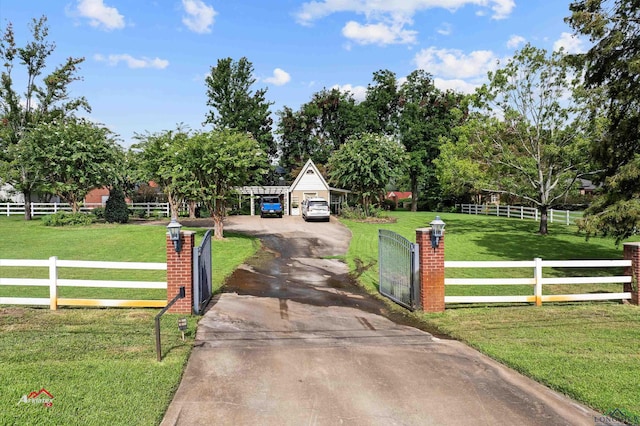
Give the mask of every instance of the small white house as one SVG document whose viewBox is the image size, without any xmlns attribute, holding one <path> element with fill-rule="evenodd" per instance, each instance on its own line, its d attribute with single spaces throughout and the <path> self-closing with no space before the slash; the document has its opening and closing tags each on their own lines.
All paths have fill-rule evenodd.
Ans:
<svg viewBox="0 0 640 426">
<path fill-rule="evenodd" d="M 299 205 L 306 199 L 316 197 L 325 198 L 329 203 L 333 212 L 337 212 L 350 191 L 342 189 L 334 188 L 330 187 L 311 159 L 309 159 L 305 164 L 291 186 L 246 186 L 241 188 L 237 188 L 240 193 L 246 195 L 250 195 L 252 199 L 256 196 L 265 195 L 282 195 L 284 211 L 286 215 L 300 215 Z M 255 215 L 255 209 L 252 201 L 251 206 L 251 215 Z"/>
</svg>

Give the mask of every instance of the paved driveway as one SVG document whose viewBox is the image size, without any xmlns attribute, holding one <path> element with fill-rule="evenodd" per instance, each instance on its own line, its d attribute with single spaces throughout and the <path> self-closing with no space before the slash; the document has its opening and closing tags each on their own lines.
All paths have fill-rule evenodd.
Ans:
<svg viewBox="0 0 640 426">
<path fill-rule="evenodd" d="M 223 293 L 214 298 L 198 327 L 196 343 L 180 386 L 163 420 L 164 425 L 455 425 L 528 425 L 593 424 L 596 413 L 510 370 L 457 341 L 441 339 L 423 331 L 390 320 L 384 305 L 362 293 L 352 282 L 343 263 L 329 257 L 346 253 L 350 232 L 332 218 L 332 223 L 306 223 L 299 217 L 264 219 L 257 217 L 234 217 L 227 220 L 225 229 L 247 232 L 262 238 L 264 249 L 235 272 Z"/>
</svg>

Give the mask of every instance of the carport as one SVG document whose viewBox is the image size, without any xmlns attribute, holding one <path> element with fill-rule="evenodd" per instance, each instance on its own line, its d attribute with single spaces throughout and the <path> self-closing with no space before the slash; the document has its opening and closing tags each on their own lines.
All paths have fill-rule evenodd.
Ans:
<svg viewBox="0 0 640 426">
<path fill-rule="evenodd" d="M 251 216 L 255 216 L 255 196 L 268 195 L 275 196 L 286 195 L 283 197 L 283 210 L 285 215 L 289 215 L 289 198 L 290 186 L 246 186 L 237 188 L 236 189 L 240 195 L 250 195 L 250 212 Z"/>
</svg>

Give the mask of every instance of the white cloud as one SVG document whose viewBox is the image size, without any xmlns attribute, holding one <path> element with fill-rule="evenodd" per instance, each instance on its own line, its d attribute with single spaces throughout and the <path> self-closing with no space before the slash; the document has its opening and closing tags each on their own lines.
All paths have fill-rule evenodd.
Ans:
<svg viewBox="0 0 640 426">
<path fill-rule="evenodd" d="M 462 51 L 454 49 L 437 49 L 433 47 L 422 50 L 416 54 L 414 60 L 419 69 L 423 69 L 435 76 L 457 79 L 462 79 L 483 76 L 490 70 L 495 69 L 497 58 L 493 52 L 488 50 L 482 50 L 474 51 L 467 55 Z"/>
<path fill-rule="evenodd" d="M 492 19 L 503 19 L 509 16 L 515 6 L 515 0 L 387 0 L 314 0 L 303 3 L 295 16 L 297 22 L 302 25 L 310 25 L 315 21 L 336 13 L 353 13 L 363 16 L 365 22 L 361 23 L 352 20 L 346 23 L 342 30 L 343 35 L 359 44 L 412 44 L 416 42 L 418 32 L 405 28 L 413 24 L 413 18 L 415 14 L 430 9 L 441 8 L 453 12 L 462 7 L 469 5 L 480 7 L 482 13 L 489 7 L 493 12 Z M 449 24 L 445 24 L 437 30 L 440 34 L 447 35 L 452 31 Z"/>
<path fill-rule="evenodd" d="M 217 14 L 213 7 L 206 4 L 201 0 L 182 0 L 182 4 L 187 15 L 183 17 L 182 21 L 191 31 L 202 34 L 211 32 L 211 27 L 214 23 L 214 19 Z"/>
<path fill-rule="evenodd" d="M 152 59 L 147 57 L 135 58 L 128 54 L 114 54 L 106 56 L 99 54 L 94 55 L 94 60 L 107 63 L 111 66 L 116 66 L 121 62 L 125 62 L 129 68 L 137 69 L 138 68 L 147 68 L 164 69 L 169 65 L 169 61 L 158 58 L 157 57 Z"/>
<path fill-rule="evenodd" d="M 518 48 L 518 47 L 526 42 L 526 40 L 524 37 L 517 35 L 512 35 L 509 39 L 506 44 L 508 48 L 512 48 L 513 49 Z"/>
<path fill-rule="evenodd" d="M 342 92 L 347 93 L 351 93 L 356 102 L 363 102 L 366 98 L 366 94 L 367 88 L 363 86 L 354 86 L 350 84 L 343 85 L 336 85 L 332 86 L 332 89 L 337 89 Z"/>
<path fill-rule="evenodd" d="M 472 83 L 461 79 L 451 79 L 447 80 L 439 78 L 434 78 L 434 84 L 438 89 L 443 90 L 452 90 L 468 94 L 472 93 L 481 85 L 479 84 Z"/>
<path fill-rule="evenodd" d="M 558 51 L 562 48 L 564 48 L 564 52 L 572 54 L 577 53 L 583 53 L 585 50 L 584 45 L 584 41 L 572 34 L 567 32 L 563 32 L 558 40 L 554 42 L 553 47 L 553 51 Z"/>
<path fill-rule="evenodd" d="M 307 25 L 317 20 L 335 13 L 348 12 L 364 15 L 367 20 L 373 20 L 382 21 L 390 19 L 397 22 L 410 20 L 413 15 L 420 11 L 437 8 L 441 8 L 453 11 L 467 5 L 476 5 L 482 7 L 489 7 L 493 12 L 493 19 L 505 19 L 515 7 L 515 0 L 403 0 L 399 1 L 365 0 L 316 0 L 304 3 L 295 18 L 300 24 Z"/>
<path fill-rule="evenodd" d="M 515 0 L 493 0 L 491 8 L 494 13 L 492 18 L 498 20 L 507 18 L 515 7 Z"/>
<path fill-rule="evenodd" d="M 287 83 L 291 80 L 290 74 L 280 68 L 276 68 L 273 72 L 273 76 L 263 79 L 267 83 L 273 84 L 277 86 L 281 86 Z"/>
<path fill-rule="evenodd" d="M 415 43 L 417 32 L 403 29 L 398 25 L 388 25 L 383 23 L 362 25 L 354 21 L 349 21 L 342 30 L 342 34 L 347 38 L 361 45 L 372 44 L 384 45 L 389 44 L 400 44 Z"/>
<path fill-rule="evenodd" d="M 438 34 L 444 35 L 446 36 L 451 34 L 452 32 L 452 25 L 449 23 L 445 22 L 436 30 Z"/>
<path fill-rule="evenodd" d="M 77 11 L 80 17 L 88 18 L 91 26 L 107 30 L 120 29 L 125 27 L 124 17 L 118 11 L 115 7 L 110 7 L 105 5 L 102 0 L 78 0 Z"/>
</svg>

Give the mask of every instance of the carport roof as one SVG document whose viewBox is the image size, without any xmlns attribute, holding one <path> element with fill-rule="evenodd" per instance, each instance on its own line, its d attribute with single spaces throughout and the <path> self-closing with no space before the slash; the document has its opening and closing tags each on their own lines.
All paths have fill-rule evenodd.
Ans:
<svg viewBox="0 0 640 426">
<path fill-rule="evenodd" d="M 238 192 L 244 195 L 272 195 L 289 194 L 290 186 L 244 186 L 236 188 Z"/>
</svg>

